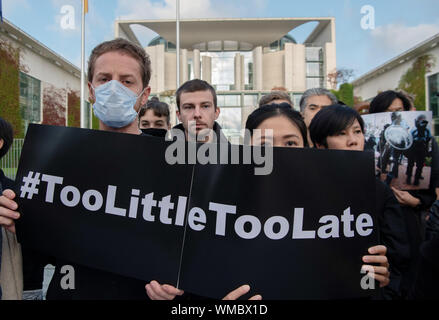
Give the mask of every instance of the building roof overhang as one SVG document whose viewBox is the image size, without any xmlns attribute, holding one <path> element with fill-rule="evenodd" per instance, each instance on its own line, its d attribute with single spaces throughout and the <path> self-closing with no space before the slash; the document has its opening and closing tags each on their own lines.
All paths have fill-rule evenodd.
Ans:
<svg viewBox="0 0 439 320">
<path fill-rule="evenodd" d="M 294 29 L 308 22 L 317 22 L 319 23 L 304 43 L 312 43 L 322 30 L 326 28 L 335 18 L 252 18 L 238 19 L 234 18 L 222 19 L 184 19 L 180 20 L 180 47 L 183 49 L 191 49 L 196 45 L 203 42 L 218 41 L 233 41 L 251 43 L 254 47 L 261 46 L 267 46 L 271 43 L 280 39 Z M 130 40 L 139 44 L 140 42 L 131 29 L 131 25 L 141 25 L 155 32 L 168 41 L 176 44 L 176 20 L 117 20 L 115 28 L 119 27 Z M 328 39 L 328 42 L 333 42 L 335 39 Z"/>
</svg>

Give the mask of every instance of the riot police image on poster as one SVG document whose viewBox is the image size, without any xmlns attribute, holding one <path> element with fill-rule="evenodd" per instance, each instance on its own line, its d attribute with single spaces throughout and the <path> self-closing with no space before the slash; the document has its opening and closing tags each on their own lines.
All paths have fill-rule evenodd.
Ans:
<svg viewBox="0 0 439 320">
<path fill-rule="evenodd" d="M 387 184 L 402 190 L 424 189 L 428 189 L 430 180 L 431 170 L 431 162 L 432 140 L 434 137 L 431 130 L 432 116 L 432 112 L 412 111 L 404 112 L 393 112 L 363 115 L 365 123 L 366 131 L 365 139 L 366 139 L 365 149 L 375 150 L 376 168 L 376 174 Z"/>
</svg>

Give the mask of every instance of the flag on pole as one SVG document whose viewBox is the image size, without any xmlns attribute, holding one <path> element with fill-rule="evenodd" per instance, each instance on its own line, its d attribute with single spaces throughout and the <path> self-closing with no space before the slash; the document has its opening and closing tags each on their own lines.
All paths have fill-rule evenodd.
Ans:
<svg viewBox="0 0 439 320">
<path fill-rule="evenodd" d="M 88 13 L 88 0 L 84 0 L 84 15 Z"/>
<path fill-rule="evenodd" d="M 0 0 L 0 22 L 3 22 L 2 9 L 2 0 Z"/>
</svg>

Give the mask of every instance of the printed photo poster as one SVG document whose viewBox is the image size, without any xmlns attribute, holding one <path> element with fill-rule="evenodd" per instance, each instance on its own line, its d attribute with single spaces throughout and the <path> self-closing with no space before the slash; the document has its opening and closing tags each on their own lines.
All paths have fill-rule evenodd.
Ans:
<svg viewBox="0 0 439 320">
<path fill-rule="evenodd" d="M 434 137 L 432 130 L 432 113 L 423 111 L 406 111 L 402 112 L 392 112 L 362 115 L 365 125 L 365 149 L 374 150 L 376 163 L 376 175 L 383 181 L 390 186 L 403 190 L 428 189 L 430 181 L 432 156 L 432 144 Z"/>
</svg>

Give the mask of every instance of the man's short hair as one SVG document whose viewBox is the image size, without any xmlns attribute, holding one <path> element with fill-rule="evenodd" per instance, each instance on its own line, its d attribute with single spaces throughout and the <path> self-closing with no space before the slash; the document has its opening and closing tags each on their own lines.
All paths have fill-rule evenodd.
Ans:
<svg viewBox="0 0 439 320">
<path fill-rule="evenodd" d="M 191 92 L 189 93 L 200 91 L 210 91 L 213 97 L 215 110 L 217 107 L 217 96 L 214 88 L 207 82 L 203 80 L 198 79 L 194 79 L 186 82 L 182 85 L 180 86 L 176 92 L 176 101 L 178 109 L 179 111 L 180 109 L 180 101 L 181 95 L 182 93 Z"/>
<path fill-rule="evenodd" d="M 127 40 L 120 38 L 118 38 L 113 40 L 104 42 L 95 47 L 92 52 L 89 59 L 88 66 L 88 81 L 92 83 L 94 72 L 95 64 L 97 59 L 102 55 L 109 52 L 119 52 L 127 54 L 135 59 L 139 62 L 141 75 L 143 84 L 143 88 L 147 87 L 149 84 L 151 76 L 151 62 L 149 56 L 144 49 L 137 45 Z"/>
<path fill-rule="evenodd" d="M 0 139 L 3 139 L 4 143 L 3 142 L 3 146 L 0 150 L 0 159 L 7 153 L 13 141 L 13 129 L 10 123 L 2 118 L 0 118 Z"/>
<path fill-rule="evenodd" d="M 293 103 L 288 93 L 284 91 L 272 91 L 272 92 L 266 95 L 262 96 L 259 102 L 259 107 L 270 104 L 275 100 L 285 100 L 293 107 L 294 104 Z"/>
<path fill-rule="evenodd" d="M 335 95 L 328 90 L 323 88 L 313 88 L 306 90 L 303 94 L 300 101 L 300 109 L 303 113 L 305 109 L 309 98 L 315 96 L 326 96 L 331 100 L 331 104 L 337 104 L 338 100 Z"/>
<path fill-rule="evenodd" d="M 139 112 L 139 121 L 140 123 L 140 118 L 143 117 L 148 110 L 152 110 L 156 117 L 166 117 L 166 120 L 167 124 L 170 124 L 170 112 L 168 104 L 164 102 L 158 101 L 160 100 L 156 97 L 151 97 L 153 98 L 149 99 L 146 105 L 142 106 Z"/>
</svg>

